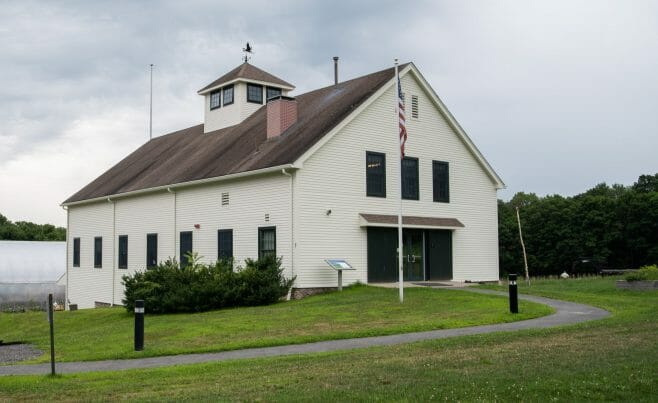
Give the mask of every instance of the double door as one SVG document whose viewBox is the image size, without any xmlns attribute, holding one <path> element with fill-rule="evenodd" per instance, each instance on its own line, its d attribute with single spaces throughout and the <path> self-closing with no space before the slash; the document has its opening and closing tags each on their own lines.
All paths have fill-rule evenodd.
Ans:
<svg viewBox="0 0 658 403">
<path fill-rule="evenodd" d="M 452 232 L 448 230 L 403 229 L 403 277 L 405 281 L 442 280 L 450 280 L 452 276 Z M 397 228 L 383 228 L 369 227 L 368 232 L 368 282 L 390 282 L 398 280 L 398 256 L 397 252 L 398 238 Z"/>
</svg>

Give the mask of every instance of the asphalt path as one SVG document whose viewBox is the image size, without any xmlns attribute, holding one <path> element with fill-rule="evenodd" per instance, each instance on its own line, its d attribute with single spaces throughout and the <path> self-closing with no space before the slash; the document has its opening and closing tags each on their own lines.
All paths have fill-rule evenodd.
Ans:
<svg viewBox="0 0 658 403">
<path fill-rule="evenodd" d="M 539 329 L 585 322 L 609 317 L 610 313 L 602 309 L 582 304 L 528 295 L 519 295 L 519 299 L 540 303 L 553 307 L 557 312 L 547 316 L 516 322 L 460 328 L 436 330 L 392 335 L 333 340 L 310 343 L 228 351 L 214 353 L 190 354 L 131 359 L 56 363 L 56 373 L 63 374 L 85 372 L 110 371 L 192 364 L 233 360 L 349 350 L 379 346 L 388 346 L 421 341 L 498 332 L 516 331 L 526 329 Z M 0 375 L 37 375 L 50 374 L 50 363 L 45 364 L 11 365 L 0 366 Z M 465 288 L 465 291 L 506 296 L 503 292 Z"/>
</svg>

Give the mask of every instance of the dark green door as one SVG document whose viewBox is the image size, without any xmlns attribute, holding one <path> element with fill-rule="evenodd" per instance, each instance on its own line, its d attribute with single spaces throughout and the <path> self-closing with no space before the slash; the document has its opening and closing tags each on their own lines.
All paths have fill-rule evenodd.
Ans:
<svg viewBox="0 0 658 403">
<path fill-rule="evenodd" d="M 424 280 L 424 271 L 425 273 L 424 261 L 423 230 L 413 229 L 403 229 L 403 247 L 404 281 L 420 281 Z"/>
<path fill-rule="evenodd" d="M 453 276 L 452 271 L 452 231 L 448 230 L 428 230 L 426 233 L 426 243 L 428 262 L 428 280 L 451 280 Z"/>
<path fill-rule="evenodd" d="M 367 234 L 368 282 L 390 282 L 398 280 L 397 236 L 397 229 L 393 228 L 381 228 L 369 227 Z"/>
</svg>

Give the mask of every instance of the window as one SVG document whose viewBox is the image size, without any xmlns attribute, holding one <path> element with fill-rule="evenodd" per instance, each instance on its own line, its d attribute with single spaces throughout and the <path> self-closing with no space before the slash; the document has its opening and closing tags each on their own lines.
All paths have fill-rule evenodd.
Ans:
<svg viewBox="0 0 658 403">
<path fill-rule="evenodd" d="M 419 200 L 419 181 L 418 158 L 404 157 L 401 164 L 402 170 L 401 177 L 402 175 L 402 199 Z"/>
<path fill-rule="evenodd" d="M 386 197 L 386 187 L 385 164 L 385 154 L 372 152 L 366 152 L 366 172 L 367 192 L 367 196 L 382 197 Z"/>
<path fill-rule="evenodd" d="M 282 90 L 279 88 L 271 87 L 267 87 L 266 90 L 267 96 L 266 94 L 266 99 L 268 100 L 274 97 L 277 97 L 282 95 Z"/>
<path fill-rule="evenodd" d="M 192 251 L 193 244 L 192 243 L 193 239 L 191 231 L 180 232 L 180 264 L 181 268 L 187 266 L 189 262 L 186 255 Z"/>
<path fill-rule="evenodd" d="M 94 240 L 94 268 L 101 268 L 102 266 L 102 237 L 95 237 Z"/>
<path fill-rule="evenodd" d="M 122 235 L 118 237 L 118 268 L 123 269 L 127 269 L 128 259 L 128 235 Z"/>
<path fill-rule="evenodd" d="M 220 102 L 221 90 L 215 90 L 210 93 L 210 110 L 216 109 L 220 107 Z"/>
<path fill-rule="evenodd" d="M 157 233 L 150 233 L 152 234 L 147 234 L 147 237 L 146 268 L 152 268 L 158 265 L 157 251 L 158 241 L 158 237 Z"/>
<path fill-rule="evenodd" d="M 230 86 L 224 87 L 223 90 L 223 105 L 226 106 L 234 103 L 234 87 L 235 86 L 231 85 Z"/>
<path fill-rule="evenodd" d="M 449 194 L 449 166 L 447 162 L 433 161 L 433 201 L 438 202 L 442 202 L 449 203 L 450 199 Z"/>
<path fill-rule="evenodd" d="M 233 233 L 232 229 L 226 229 L 224 230 L 218 230 L 218 259 L 233 260 Z"/>
<path fill-rule="evenodd" d="M 249 102 L 262 104 L 263 102 L 263 95 L 262 86 L 260 85 L 251 84 L 247 84 L 247 101 Z"/>
<path fill-rule="evenodd" d="M 73 267 L 80 267 L 80 238 L 74 238 L 73 241 Z"/>
<path fill-rule="evenodd" d="M 259 247 L 259 258 L 263 258 L 267 256 L 276 256 L 276 227 L 263 227 L 259 229 L 258 237 Z"/>
</svg>

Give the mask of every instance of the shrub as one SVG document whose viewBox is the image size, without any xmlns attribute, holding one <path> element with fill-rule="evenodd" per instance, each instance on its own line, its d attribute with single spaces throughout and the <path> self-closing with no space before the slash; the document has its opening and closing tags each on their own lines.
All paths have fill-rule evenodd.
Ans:
<svg viewBox="0 0 658 403">
<path fill-rule="evenodd" d="M 625 277 L 625 281 L 645 281 L 658 280 L 658 265 L 648 265 L 640 268 L 635 272 L 627 274 Z"/>
<path fill-rule="evenodd" d="M 122 302 L 129 312 L 134 311 L 134 300 L 144 299 L 146 312 L 151 313 L 200 312 L 226 307 L 262 305 L 274 303 L 287 293 L 295 280 L 283 277 L 280 258 L 271 257 L 255 260 L 247 259 L 245 269 L 239 267 L 234 271 L 232 261 L 220 260 L 213 264 L 200 264 L 197 254 L 190 254 L 186 267 L 181 267 L 175 259 L 170 259 L 151 269 L 122 277 L 125 288 L 125 298 Z"/>
</svg>

